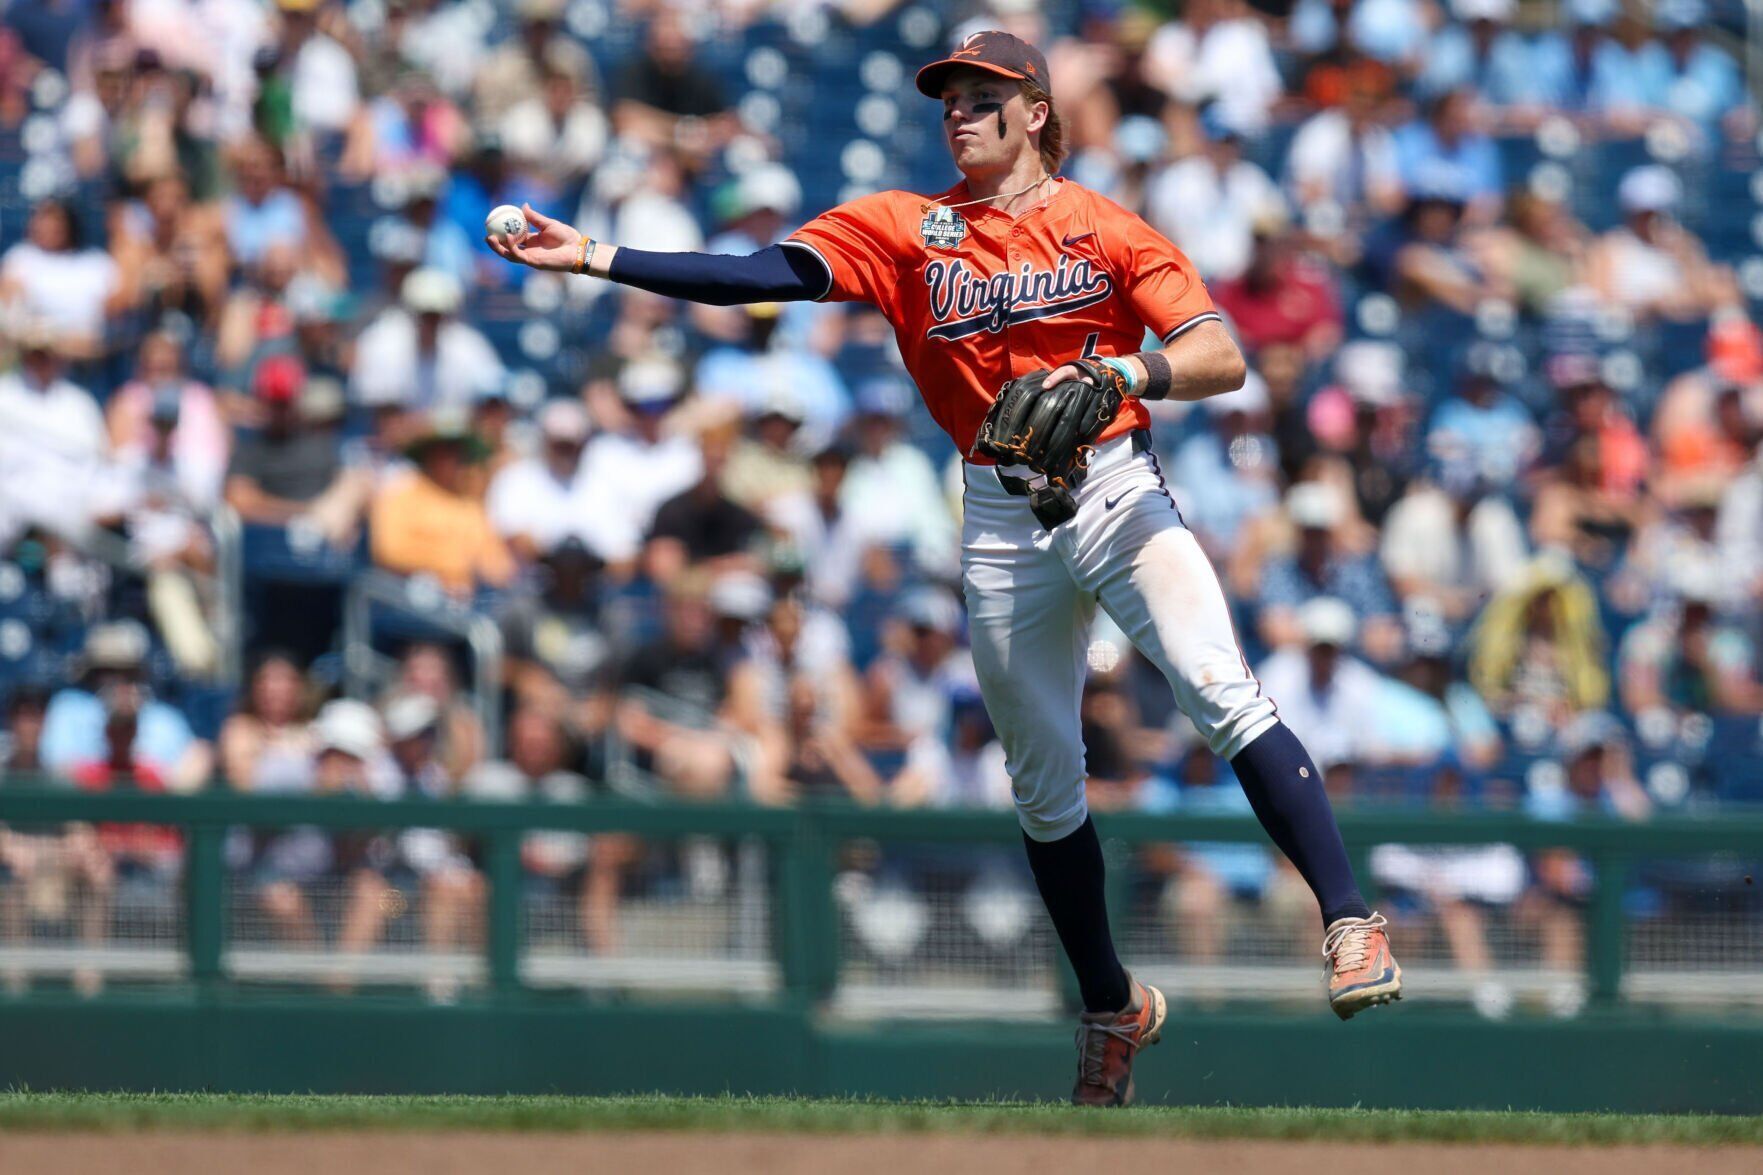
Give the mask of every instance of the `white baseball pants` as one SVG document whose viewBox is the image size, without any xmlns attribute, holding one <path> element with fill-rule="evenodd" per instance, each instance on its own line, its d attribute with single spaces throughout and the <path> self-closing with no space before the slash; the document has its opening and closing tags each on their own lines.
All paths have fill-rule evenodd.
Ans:
<svg viewBox="0 0 1763 1175">
<path fill-rule="evenodd" d="M 965 465 L 963 576 L 974 660 L 985 703 L 1004 749 L 1021 826 L 1037 841 L 1059 840 L 1082 826 L 1087 814 L 1080 708 L 1086 674 L 1089 627 L 1098 603 L 1170 682 L 1177 702 L 1217 754 L 1229 760 L 1278 721 L 1272 702 L 1262 695 L 1237 642 L 1223 591 L 1207 556 L 1182 520 L 1145 438 L 1113 439 L 1093 455 L 1088 476 L 1076 493 L 1077 515 L 1048 533 L 1034 517 L 1027 498 L 1007 492 L 994 466 Z"/>
</svg>

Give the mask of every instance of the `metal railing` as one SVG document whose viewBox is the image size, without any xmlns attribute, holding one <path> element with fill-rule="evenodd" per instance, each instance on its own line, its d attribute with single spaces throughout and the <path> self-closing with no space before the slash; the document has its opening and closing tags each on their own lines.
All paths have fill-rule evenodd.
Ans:
<svg viewBox="0 0 1763 1175">
<path fill-rule="evenodd" d="M 434 957 L 432 966 L 486 984 L 492 998 L 518 998 L 566 965 L 555 957 L 529 959 L 522 932 L 522 838 L 533 832 L 624 833 L 655 841 L 709 838 L 765 846 L 770 870 L 769 946 L 778 982 L 761 982 L 749 959 L 739 968 L 745 996 L 774 996 L 797 1006 L 821 1005 L 837 995 L 844 965 L 837 878 L 851 844 L 1005 846 L 1017 852 L 1018 828 L 1008 812 L 875 810 L 828 803 L 781 810 L 726 803 L 650 804 L 611 799 L 576 805 L 447 801 L 253 797 L 226 793 L 174 796 L 133 793 L 87 794 L 0 787 L 0 824 L 42 827 L 67 822 L 168 825 L 183 830 L 182 935 L 156 949 L 182 951 L 175 973 L 203 991 L 272 971 L 262 960 L 227 963 L 229 869 L 225 854 L 229 829 L 309 826 L 329 830 L 424 828 L 467 834 L 478 843 L 487 890 L 481 954 Z M 1708 818 L 1671 816 L 1636 825 L 1602 817 L 1570 823 L 1537 822 L 1516 814 L 1359 812 L 1343 813 L 1341 827 L 1363 878 L 1370 878 L 1365 859 L 1374 845 L 1396 843 L 1433 846 L 1507 844 L 1521 850 L 1570 849 L 1591 863 L 1596 876 L 1585 909 L 1583 975 L 1589 1005 L 1611 1009 L 1643 993 L 1628 984 L 1624 892 L 1637 863 L 1672 858 L 1763 860 L 1763 813 L 1724 814 Z M 1243 816 L 1103 814 L 1097 824 L 1117 859 L 1120 846 L 1202 842 L 1265 843 L 1255 820 Z M 1737 977 L 1742 986 L 1763 984 L 1763 957 Z M 1122 885 L 1132 872 L 1116 867 L 1110 878 Z M 1313 964 L 1301 964 L 1306 984 L 1314 981 Z M 9 946 L 6 957 L 16 962 L 24 952 Z M 1298 974 L 1296 958 L 1282 965 Z"/>
</svg>

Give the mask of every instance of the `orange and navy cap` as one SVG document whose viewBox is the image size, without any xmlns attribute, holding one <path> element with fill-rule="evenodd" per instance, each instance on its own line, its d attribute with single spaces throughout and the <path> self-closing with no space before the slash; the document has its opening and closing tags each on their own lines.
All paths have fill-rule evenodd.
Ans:
<svg viewBox="0 0 1763 1175">
<path fill-rule="evenodd" d="M 1044 56 L 1033 46 L 1009 33 L 998 30 L 984 30 L 969 35 L 957 49 L 947 57 L 924 66 L 916 75 L 916 84 L 921 93 L 933 98 L 941 97 L 943 80 L 951 69 L 969 66 L 1012 79 L 1032 81 L 1044 90 L 1051 90 L 1050 75 Z"/>
</svg>

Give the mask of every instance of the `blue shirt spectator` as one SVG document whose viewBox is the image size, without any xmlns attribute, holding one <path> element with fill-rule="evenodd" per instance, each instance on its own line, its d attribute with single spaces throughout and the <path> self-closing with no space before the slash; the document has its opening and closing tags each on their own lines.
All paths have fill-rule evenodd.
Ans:
<svg viewBox="0 0 1763 1175">
<path fill-rule="evenodd" d="M 1427 37 L 1427 24 L 1420 6 L 1412 0 L 1354 0 L 1345 22 L 1347 39 L 1366 54 L 1383 62 L 1397 64 L 1413 60 L 1423 51 Z M 1305 56 L 1316 56 L 1339 49 L 1343 40 L 1339 5 L 1326 0 L 1299 0 L 1292 11 L 1289 34 L 1293 47 Z"/>
<path fill-rule="evenodd" d="M 1397 169 L 1402 184 L 1409 193 L 1451 198 L 1467 204 L 1498 200 L 1503 190 L 1503 176 L 1498 150 L 1491 139 L 1470 126 L 1471 93 L 1466 89 L 1457 89 L 1439 95 L 1431 101 L 1427 117 L 1397 129 L 1394 140 Z"/>
<path fill-rule="evenodd" d="M 1489 373 L 1471 372 L 1458 394 L 1439 406 L 1433 416 L 1425 439 L 1429 456 L 1440 465 L 1441 478 L 1450 483 L 1469 484 L 1478 480 L 1494 486 L 1510 486 L 1525 469 L 1538 450 L 1541 435 L 1529 411 L 1512 396 L 1502 391 Z"/>
<path fill-rule="evenodd" d="M 1456 0 L 1451 10 L 1461 23 L 1446 23 L 1434 33 L 1427 47 L 1417 87 L 1422 96 L 1430 97 L 1468 86 L 1495 107 L 1542 105 L 1543 98 L 1532 70 L 1531 48 L 1523 36 L 1509 26 L 1515 7 L 1513 0 Z"/>
</svg>

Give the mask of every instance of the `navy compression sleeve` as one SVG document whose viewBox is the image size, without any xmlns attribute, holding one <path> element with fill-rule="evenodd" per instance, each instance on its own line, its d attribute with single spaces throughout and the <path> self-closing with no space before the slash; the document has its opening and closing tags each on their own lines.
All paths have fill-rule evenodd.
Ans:
<svg viewBox="0 0 1763 1175">
<path fill-rule="evenodd" d="M 652 252 L 619 246 L 608 271 L 609 279 L 668 297 L 715 305 L 733 305 L 759 302 L 811 300 L 826 295 L 831 280 L 824 264 L 807 249 L 774 245 L 747 256 L 739 256 L 684 252 Z"/>
</svg>

